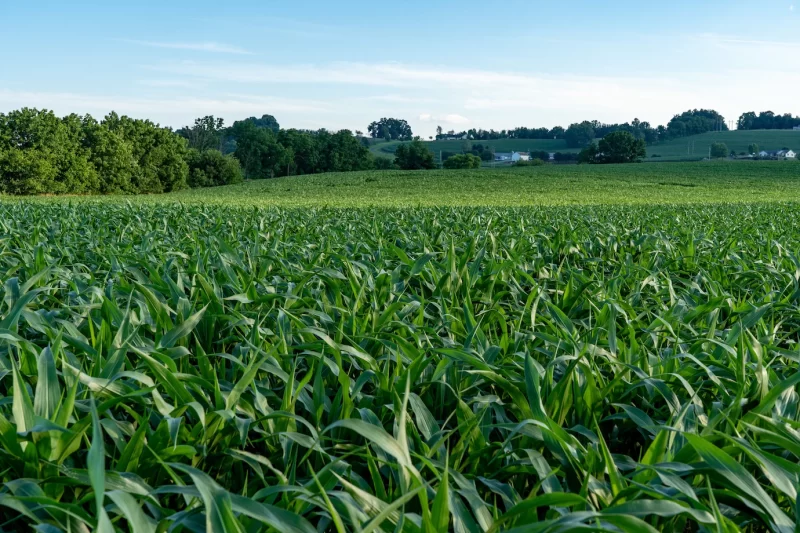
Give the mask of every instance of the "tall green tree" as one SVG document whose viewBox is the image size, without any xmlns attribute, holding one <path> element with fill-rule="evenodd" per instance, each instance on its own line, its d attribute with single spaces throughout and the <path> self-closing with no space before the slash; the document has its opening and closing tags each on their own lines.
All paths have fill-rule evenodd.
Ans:
<svg viewBox="0 0 800 533">
<path fill-rule="evenodd" d="M 191 188 L 221 186 L 243 182 L 243 175 L 239 161 L 231 155 L 223 155 L 219 150 L 209 150 L 201 151 L 194 149 L 189 149 L 187 156 L 187 161 L 189 169 L 188 183 Z"/>
<path fill-rule="evenodd" d="M 293 155 L 293 160 L 289 170 L 289 174 L 311 174 L 320 172 L 321 158 L 320 148 L 317 136 L 312 134 L 294 129 L 282 130 L 278 133 L 278 142 L 283 146 L 291 151 Z"/>
<path fill-rule="evenodd" d="M 409 143 L 404 143 L 399 145 L 395 153 L 395 165 L 402 170 L 424 170 L 437 168 L 434 155 L 422 141 L 415 140 Z"/>
<path fill-rule="evenodd" d="M 382 118 L 378 121 L 372 122 L 368 127 L 368 131 L 371 137 L 376 138 L 384 138 L 388 140 L 410 140 L 414 137 L 411 128 L 406 120 L 391 118 Z"/>
<path fill-rule="evenodd" d="M 719 143 L 713 143 L 710 148 L 710 154 L 712 158 L 726 158 L 729 156 L 730 152 L 726 144 L 718 142 Z"/>
<path fill-rule="evenodd" d="M 234 122 L 233 127 L 242 122 L 249 122 L 257 128 L 260 129 L 266 129 L 276 133 L 280 130 L 280 125 L 274 116 L 265 113 L 261 118 L 250 117 L 241 121 Z"/>
<path fill-rule="evenodd" d="M 134 191 L 141 193 L 156 193 L 176 191 L 187 187 L 188 167 L 186 162 L 187 146 L 185 140 L 170 130 L 159 126 L 148 120 L 135 119 L 112 112 L 104 118 L 100 125 L 121 136 L 128 143 L 137 166 L 131 180 Z"/>
<path fill-rule="evenodd" d="M 348 130 L 341 130 L 333 134 L 324 131 L 318 132 L 318 142 L 320 146 L 320 156 L 323 172 L 343 172 L 373 169 L 373 159 L 368 149 Z"/>
<path fill-rule="evenodd" d="M 216 118 L 212 115 L 196 119 L 193 126 L 187 126 L 178 130 L 177 133 L 188 141 L 188 147 L 201 151 L 213 149 L 222 151 L 224 142 L 225 133 L 224 120 L 221 118 Z"/>
<path fill-rule="evenodd" d="M 632 134 L 626 131 L 617 131 L 607 135 L 597 143 L 592 143 L 583 150 L 581 152 L 578 157 L 579 162 L 583 163 L 600 164 L 617 164 L 639 162 L 646 156 L 646 144 L 643 138 L 638 139 Z"/>
<path fill-rule="evenodd" d="M 80 194 L 97 192 L 99 187 L 98 175 L 90 162 L 90 150 L 85 141 L 84 119 L 75 115 L 61 119 L 50 111 L 24 108 L 5 114 L 0 114 L 0 190 L 12 194 L 61 194 L 65 193 Z"/>
<path fill-rule="evenodd" d="M 457 154 L 450 157 L 443 162 L 443 168 L 448 169 L 476 169 L 481 167 L 481 158 L 475 155 L 469 153 L 467 154 Z"/>
<path fill-rule="evenodd" d="M 630 163 L 640 161 L 646 157 L 646 144 L 644 139 L 637 139 L 630 133 L 626 131 L 618 131 L 609 134 L 600 140 L 598 146 L 599 152 L 603 163 Z"/>
<path fill-rule="evenodd" d="M 258 128 L 250 121 L 236 122 L 232 129 L 237 145 L 234 155 L 240 161 L 246 177 L 250 179 L 261 179 L 272 178 L 286 173 L 286 169 L 291 166 L 293 154 L 278 142 L 274 133 L 270 129 Z"/>
<path fill-rule="evenodd" d="M 595 131 L 593 125 L 587 121 L 570 125 L 564 134 L 564 137 L 569 147 L 574 148 L 580 148 L 588 146 L 595 138 Z"/>
</svg>

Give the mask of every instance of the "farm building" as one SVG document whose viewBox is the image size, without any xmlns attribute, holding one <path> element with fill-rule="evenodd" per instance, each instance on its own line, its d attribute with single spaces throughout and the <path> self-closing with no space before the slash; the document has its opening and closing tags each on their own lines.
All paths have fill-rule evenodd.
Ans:
<svg viewBox="0 0 800 533">
<path fill-rule="evenodd" d="M 530 152 L 512 152 L 508 153 L 500 152 L 496 152 L 494 161 L 499 162 L 506 162 L 529 161 L 530 159 Z"/>
<path fill-rule="evenodd" d="M 759 152 L 759 157 L 769 157 L 783 159 L 795 159 L 797 154 L 792 150 L 778 150 L 776 151 L 763 151 Z"/>
</svg>

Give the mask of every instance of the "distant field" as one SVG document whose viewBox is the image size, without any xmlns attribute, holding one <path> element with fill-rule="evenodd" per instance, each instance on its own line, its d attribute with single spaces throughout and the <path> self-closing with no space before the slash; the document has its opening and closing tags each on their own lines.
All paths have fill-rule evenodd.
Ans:
<svg viewBox="0 0 800 533">
<path fill-rule="evenodd" d="M 686 160 L 697 161 L 707 157 L 710 145 L 715 142 L 723 142 L 732 150 L 738 153 L 747 151 L 750 144 L 755 143 L 763 150 L 777 150 L 787 147 L 796 151 L 800 150 L 800 132 L 789 130 L 769 130 L 715 132 L 682 138 L 649 146 L 647 150 L 648 160 L 659 159 L 666 161 Z M 491 141 L 470 141 L 474 144 L 493 146 L 496 152 L 525 151 L 544 151 L 574 153 L 579 149 L 568 148 L 564 140 L 549 139 L 545 140 L 503 139 Z M 463 141 L 431 141 L 425 143 L 437 156 L 440 151 L 461 152 Z M 375 156 L 391 157 L 401 142 L 397 141 L 379 142 L 369 148 Z M 652 158 L 658 154 L 661 158 Z"/>
<path fill-rule="evenodd" d="M 573 152 L 578 152 L 578 149 L 568 148 L 564 140 L 547 139 L 541 140 L 513 139 L 501 139 L 485 141 L 469 141 L 473 144 L 480 144 L 493 147 L 495 152 L 528 151 Z M 426 146 L 438 156 L 438 152 L 442 151 L 453 152 L 461 152 L 463 141 L 426 141 Z M 370 149 L 376 156 L 391 157 L 401 142 L 393 141 L 373 144 Z"/>
<path fill-rule="evenodd" d="M 739 161 L 735 162 L 702 162 L 596 166 L 574 165 L 456 171 L 421 171 L 417 172 L 381 171 L 301 176 L 249 182 L 244 184 L 210 189 L 200 189 L 167 195 L 150 197 L 144 201 L 175 201 L 255 205 L 294 206 L 514 206 L 537 205 L 612 204 L 784 201 L 800 200 L 800 162 Z"/>
<path fill-rule="evenodd" d="M 648 158 L 652 158 L 652 154 L 659 154 L 663 159 L 676 160 L 698 160 L 708 156 L 710 144 L 717 142 L 724 142 L 731 149 L 738 153 L 747 151 L 750 144 L 754 143 L 758 144 L 761 150 L 777 150 L 787 147 L 796 151 L 800 149 L 800 131 L 784 130 L 766 130 L 715 132 L 683 138 L 648 146 Z"/>
</svg>

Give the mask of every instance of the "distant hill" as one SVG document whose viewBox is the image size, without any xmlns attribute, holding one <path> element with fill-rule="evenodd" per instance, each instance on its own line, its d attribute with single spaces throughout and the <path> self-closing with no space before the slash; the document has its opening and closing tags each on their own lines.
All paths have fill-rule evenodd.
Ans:
<svg viewBox="0 0 800 533">
<path fill-rule="evenodd" d="M 538 139 L 534 140 L 524 139 L 500 139 L 484 141 L 478 140 L 468 141 L 474 145 L 480 144 L 493 147 L 495 152 L 528 151 L 541 151 L 571 153 L 578 152 L 578 149 L 568 148 L 565 140 L 547 139 Z M 438 156 L 438 151 L 449 152 L 461 152 L 464 141 L 459 140 L 449 141 L 425 141 L 426 146 Z M 401 142 L 397 141 L 378 142 L 369 146 L 375 156 L 392 157 Z"/>
<path fill-rule="evenodd" d="M 747 152 L 749 145 L 753 143 L 758 144 L 761 150 L 778 150 L 786 147 L 800 152 L 800 131 L 786 130 L 734 130 L 723 132 L 713 132 L 671 140 L 648 146 L 647 150 L 648 160 L 665 161 L 700 160 L 708 156 L 710 145 L 716 142 L 723 142 L 736 153 Z M 543 151 L 569 153 L 579 152 L 579 149 L 568 148 L 564 140 L 547 139 L 543 140 L 513 139 L 485 140 L 470 141 L 473 145 L 478 144 L 494 147 L 495 152 L 528 151 Z M 464 141 L 425 141 L 426 145 L 438 156 L 439 152 L 461 152 Z M 392 157 L 401 141 L 377 141 L 369 147 L 373 154 L 380 157 Z M 652 158 L 658 154 L 661 158 Z"/>
<path fill-rule="evenodd" d="M 786 130 L 734 130 L 723 132 L 713 132 L 676 139 L 648 146 L 647 152 L 649 160 L 698 160 L 708 157 L 710 145 L 716 142 L 724 142 L 729 149 L 738 153 L 747 152 L 749 145 L 753 143 L 758 144 L 761 150 L 779 150 L 786 147 L 800 152 L 800 131 Z M 660 155 L 662 158 L 651 158 L 655 154 Z"/>
</svg>

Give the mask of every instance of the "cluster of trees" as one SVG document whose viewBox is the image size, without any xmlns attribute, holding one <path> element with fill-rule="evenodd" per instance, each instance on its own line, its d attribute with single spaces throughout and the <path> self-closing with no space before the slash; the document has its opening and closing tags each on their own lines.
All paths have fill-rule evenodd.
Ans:
<svg viewBox="0 0 800 533">
<path fill-rule="evenodd" d="M 203 153 L 212 151 L 214 158 L 233 157 L 239 162 L 245 176 L 249 179 L 261 179 L 290 175 L 374 169 L 374 159 L 365 145 L 349 129 L 333 133 L 326 130 L 309 131 L 293 129 L 281 129 L 277 120 L 272 115 L 264 115 L 260 118 L 253 117 L 235 122 L 228 128 L 224 127 L 224 120 L 209 116 L 198 118 L 193 125 L 182 128 L 176 132 L 187 141 L 190 148 Z"/>
<path fill-rule="evenodd" d="M 795 117 L 788 113 L 781 115 L 777 115 L 771 111 L 765 111 L 758 114 L 754 112 L 747 112 L 742 114 L 739 118 L 737 124 L 737 128 L 741 130 L 753 130 L 792 129 L 800 125 L 800 117 Z"/>
<path fill-rule="evenodd" d="M 646 157 L 646 144 L 644 139 L 637 139 L 634 135 L 627 131 L 615 131 L 600 139 L 599 143 L 592 142 L 580 152 L 578 159 L 580 163 L 599 164 L 609 164 L 630 163 L 639 162 Z"/>
<path fill-rule="evenodd" d="M 454 155 L 445 160 L 443 164 L 443 168 L 448 169 L 477 169 L 481 167 L 482 159 L 470 153 L 465 154 L 460 154 Z"/>
<path fill-rule="evenodd" d="M 484 145 L 480 143 L 473 143 L 470 141 L 464 141 L 462 144 L 462 148 L 461 152 L 453 152 L 443 151 L 441 155 L 442 160 L 446 160 L 455 155 L 470 154 L 485 162 L 489 162 L 494 160 L 495 148 L 489 145 Z"/>
<path fill-rule="evenodd" d="M 404 161 L 376 160 L 359 137 L 346 129 L 336 132 L 283 129 L 272 115 L 244 119 L 227 128 L 222 119 L 211 116 L 199 118 L 191 125 L 174 132 L 149 121 L 120 116 L 113 112 L 99 122 L 90 116 L 71 115 L 61 118 L 51 111 L 25 108 L 0 115 L 0 194 L 100 194 L 122 193 L 133 194 L 170 192 L 189 187 L 217 186 L 240 182 L 245 178 L 256 179 L 287 175 L 364 170 L 375 168 L 405 168 Z M 429 165 L 427 158 L 422 166 Z"/>
<path fill-rule="evenodd" d="M 649 122 L 643 122 L 638 119 L 634 119 L 631 123 L 615 124 L 606 124 L 595 121 L 586 121 L 570 125 L 564 134 L 564 138 L 570 148 L 583 148 L 589 146 L 598 138 L 602 138 L 610 134 L 621 131 L 628 133 L 637 139 L 643 140 L 647 144 L 656 143 L 659 139 L 659 134 L 658 129 L 652 127 Z"/>
<path fill-rule="evenodd" d="M 402 170 L 428 170 L 438 168 L 434 155 L 426 145 L 417 138 L 411 142 L 399 145 L 395 153 L 394 166 Z"/>
<path fill-rule="evenodd" d="M 717 142 L 710 145 L 710 156 L 713 158 L 726 158 L 732 155 L 736 155 L 730 152 L 726 144 L 721 142 Z"/>
<path fill-rule="evenodd" d="M 646 144 L 654 144 L 658 142 L 713 131 L 724 131 L 728 129 L 723 116 L 714 110 L 695 109 L 674 116 L 667 125 L 654 127 L 648 122 L 635 119 L 631 123 L 607 124 L 594 120 L 571 124 L 567 129 L 558 126 L 551 129 L 519 127 L 514 129 L 497 131 L 493 130 L 473 129 L 457 133 L 453 130 L 443 135 L 441 126 L 437 128 L 437 139 L 465 137 L 470 140 L 527 139 L 565 139 L 569 148 L 585 148 L 596 140 L 618 131 L 628 132 L 636 138 L 644 140 Z M 796 125 L 800 123 L 799 117 Z"/>
<path fill-rule="evenodd" d="M 414 137 L 412 131 L 406 120 L 391 118 L 382 118 L 378 121 L 371 122 L 368 127 L 368 132 L 372 138 L 383 139 L 387 141 L 398 140 L 410 140 Z"/>
<path fill-rule="evenodd" d="M 436 140 L 451 138 L 466 138 L 472 140 L 524 139 L 564 139 L 565 129 L 559 126 L 552 129 L 544 128 L 533 128 L 519 127 L 512 130 L 504 130 L 496 131 L 492 129 L 488 130 L 478 129 L 470 129 L 466 131 L 456 132 L 452 130 L 444 134 L 440 125 L 437 129 Z"/>
<path fill-rule="evenodd" d="M 728 131 L 729 129 L 724 117 L 718 111 L 702 109 L 687 111 L 679 115 L 674 116 L 663 131 L 659 130 L 659 140 L 668 140 L 687 136 L 696 135 L 712 131 Z"/>
<path fill-rule="evenodd" d="M 596 121 L 586 121 L 570 125 L 563 136 L 570 148 L 582 148 L 587 147 L 593 143 L 595 139 L 603 138 L 613 133 L 622 131 L 628 133 L 638 140 L 642 140 L 646 144 L 655 144 L 659 142 L 713 131 L 727 131 L 728 127 L 723 116 L 714 110 L 695 109 L 674 116 L 666 126 L 653 127 L 649 122 L 645 122 L 635 119 L 631 123 L 617 124 L 602 124 Z"/>
<path fill-rule="evenodd" d="M 139 120 L 111 113 L 99 122 L 88 115 L 81 116 L 74 114 L 61 118 L 50 111 L 24 108 L 0 115 L 0 192 L 8 194 L 31 194 L 156 193 L 173 191 L 187 187 L 189 177 L 188 152 L 185 142 L 172 132 L 146 120 Z"/>
</svg>

